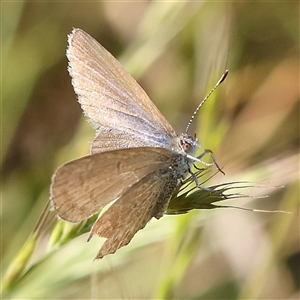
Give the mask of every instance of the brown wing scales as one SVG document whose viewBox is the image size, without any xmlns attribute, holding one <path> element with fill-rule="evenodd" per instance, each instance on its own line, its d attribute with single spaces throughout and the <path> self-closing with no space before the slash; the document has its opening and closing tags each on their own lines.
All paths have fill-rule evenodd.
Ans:
<svg viewBox="0 0 300 300">
<path fill-rule="evenodd" d="M 107 239 L 97 255 L 95 259 L 99 259 L 108 254 L 112 254 L 122 247 L 128 244 L 136 233 L 136 232 L 145 227 L 152 217 L 160 218 L 163 214 L 167 207 L 172 194 L 178 183 L 177 179 L 173 177 L 172 172 L 169 168 L 158 170 L 149 174 L 134 185 L 115 202 L 95 223 L 92 229 L 88 241 L 95 234 Z"/>
<path fill-rule="evenodd" d="M 175 154 L 166 149 L 160 148 L 132 148 L 107 152 L 85 157 L 69 162 L 58 169 L 53 176 L 51 187 L 51 198 L 52 208 L 57 211 L 58 215 L 63 219 L 74 223 L 82 221 L 88 218 L 99 211 L 106 205 L 112 201 L 117 199 L 132 186 L 141 179 L 156 170 L 165 168 L 170 165 L 171 156 Z"/>
</svg>

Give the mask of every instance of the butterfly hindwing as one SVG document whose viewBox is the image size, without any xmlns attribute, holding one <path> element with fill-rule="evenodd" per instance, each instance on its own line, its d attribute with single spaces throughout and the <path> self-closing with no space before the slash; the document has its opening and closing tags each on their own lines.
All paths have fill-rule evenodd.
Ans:
<svg viewBox="0 0 300 300">
<path fill-rule="evenodd" d="M 129 189 L 114 203 L 108 209 L 95 223 L 91 231 L 89 239 L 95 234 L 107 239 L 97 255 L 96 260 L 108 254 L 111 254 L 123 246 L 127 245 L 131 240 L 138 230 L 142 229 L 150 221 L 152 217 L 160 218 L 166 210 L 171 197 L 175 189 L 179 182 L 173 175 L 169 168 L 166 167 L 152 172 L 136 183 Z"/>
</svg>

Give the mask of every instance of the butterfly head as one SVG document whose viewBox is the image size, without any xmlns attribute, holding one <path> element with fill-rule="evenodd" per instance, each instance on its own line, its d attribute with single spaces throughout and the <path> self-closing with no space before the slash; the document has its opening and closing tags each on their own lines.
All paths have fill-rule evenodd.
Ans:
<svg viewBox="0 0 300 300">
<path fill-rule="evenodd" d="M 183 151 L 187 154 L 194 156 L 196 152 L 199 147 L 198 138 L 196 137 L 196 133 L 193 137 L 185 133 L 180 136 L 180 146 Z"/>
</svg>

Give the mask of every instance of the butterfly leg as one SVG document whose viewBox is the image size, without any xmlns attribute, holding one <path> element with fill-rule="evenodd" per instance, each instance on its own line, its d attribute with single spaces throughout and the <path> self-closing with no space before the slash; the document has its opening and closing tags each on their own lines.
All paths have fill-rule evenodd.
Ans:
<svg viewBox="0 0 300 300">
<path fill-rule="evenodd" d="M 201 160 L 201 158 L 202 158 L 206 155 L 208 154 L 211 158 L 212 159 L 214 164 L 220 172 L 224 175 L 225 175 L 224 171 L 220 168 L 211 150 L 207 149 L 205 149 L 203 153 L 198 156 L 197 159 Z M 205 162 L 204 164 L 206 164 Z"/>
<path fill-rule="evenodd" d="M 207 191 L 211 191 L 209 190 L 211 189 L 207 188 L 201 186 L 197 177 L 190 169 L 189 172 L 193 179 L 197 187 L 202 190 Z"/>
</svg>

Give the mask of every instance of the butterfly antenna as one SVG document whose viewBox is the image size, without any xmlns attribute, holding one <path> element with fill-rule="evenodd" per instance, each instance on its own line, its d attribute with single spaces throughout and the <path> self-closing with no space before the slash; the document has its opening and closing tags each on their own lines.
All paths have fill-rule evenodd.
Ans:
<svg viewBox="0 0 300 300">
<path fill-rule="evenodd" d="M 195 116 L 199 110 L 202 106 L 207 100 L 216 89 L 226 78 L 228 74 L 228 70 L 226 70 L 216 84 L 198 106 L 194 112 L 190 120 L 189 121 L 185 132 L 187 133 L 195 117 Z"/>
</svg>

